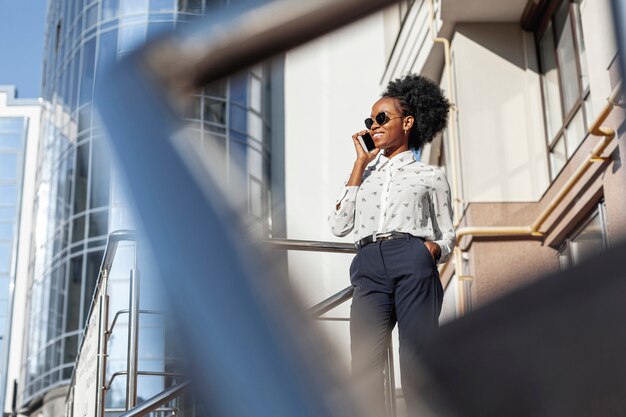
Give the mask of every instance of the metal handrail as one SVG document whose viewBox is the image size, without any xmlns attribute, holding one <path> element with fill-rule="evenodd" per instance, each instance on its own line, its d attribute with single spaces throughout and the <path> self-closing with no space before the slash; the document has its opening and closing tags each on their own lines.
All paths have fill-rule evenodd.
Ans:
<svg viewBox="0 0 626 417">
<path fill-rule="evenodd" d="M 119 317 L 123 314 L 127 314 L 130 312 L 129 309 L 122 309 L 117 311 L 110 327 L 107 331 L 106 333 L 110 335 L 112 332 L 114 328 Z M 139 314 L 144 314 L 163 315 L 164 313 L 160 311 L 154 310 L 139 310 Z"/>
<path fill-rule="evenodd" d="M 170 372 L 162 371 L 164 372 L 154 371 L 137 371 L 136 374 L 144 376 L 152 376 L 175 377 L 179 377 L 186 376 L 186 374 L 177 372 Z M 111 388 L 112 384 L 116 377 L 124 375 L 128 375 L 129 371 L 117 371 L 112 374 L 108 382 L 103 389 L 108 390 Z"/>
<path fill-rule="evenodd" d="M 317 252 L 350 253 L 356 253 L 357 249 L 354 244 L 339 242 L 300 240 L 281 238 L 271 238 L 266 240 L 266 243 L 271 247 L 278 249 L 295 250 Z"/>
<path fill-rule="evenodd" d="M 90 320 L 93 313 L 93 306 L 100 289 L 104 277 L 107 276 L 112 266 L 119 243 L 125 241 L 136 241 L 137 239 L 135 231 L 131 230 L 118 230 L 109 234 L 99 272 L 89 310 L 86 318 L 85 323 L 89 323 Z M 75 383 L 76 373 L 76 366 L 79 362 L 82 348 L 85 340 L 88 327 L 85 325 L 77 355 L 75 359 L 69 386 L 71 387 Z M 68 400 L 71 390 L 68 390 L 66 397 L 66 401 Z"/>
<path fill-rule="evenodd" d="M 310 308 L 310 312 L 316 317 L 318 317 L 333 309 L 348 300 L 352 298 L 353 294 L 353 287 L 351 286 L 340 291 L 319 303 L 314 306 Z"/>
<path fill-rule="evenodd" d="M 179 384 L 173 386 L 159 393 L 145 401 L 139 405 L 129 410 L 125 413 L 120 415 L 119 417 L 141 417 L 146 415 L 151 412 L 156 410 L 166 403 L 179 396 L 182 390 L 188 387 L 190 383 L 188 380 Z"/>
</svg>

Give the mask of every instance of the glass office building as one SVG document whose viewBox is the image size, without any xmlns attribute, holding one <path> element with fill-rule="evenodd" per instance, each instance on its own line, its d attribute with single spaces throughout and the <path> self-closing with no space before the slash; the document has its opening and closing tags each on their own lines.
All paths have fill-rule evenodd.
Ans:
<svg viewBox="0 0 626 417">
<path fill-rule="evenodd" d="M 194 0 L 51 0 L 48 9 L 42 90 L 45 103 L 34 214 L 36 232 L 33 241 L 28 299 L 28 321 L 23 366 L 20 406 L 29 413 L 35 410 L 42 396 L 52 388 L 66 385 L 69 381 L 95 284 L 108 232 L 126 225 L 116 211 L 121 193 L 113 175 L 104 132 L 98 125 L 93 103 L 107 66 L 155 36 L 195 20 L 219 6 L 227 6 L 226 1 Z M 248 209 L 260 230 L 267 231 L 269 227 L 269 113 L 270 67 L 263 65 L 214 84 L 197 93 L 188 109 L 182 114 L 187 134 L 201 150 L 222 149 L 229 155 L 224 168 L 227 179 L 234 166 L 244 170 Z"/>
</svg>

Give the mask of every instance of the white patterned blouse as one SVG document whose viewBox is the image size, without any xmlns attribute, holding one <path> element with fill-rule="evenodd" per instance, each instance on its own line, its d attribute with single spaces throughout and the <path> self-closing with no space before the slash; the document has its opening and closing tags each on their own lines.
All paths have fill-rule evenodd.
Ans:
<svg viewBox="0 0 626 417">
<path fill-rule="evenodd" d="M 408 150 L 389 159 L 380 153 L 365 169 L 361 186 L 343 186 L 335 207 L 328 219 L 334 235 L 341 237 L 353 231 L 355 242 L 374 233 L 381 233 L 394 231 L 408 233 L 437 243 L 441 249 L 440 263 L 448 260 L 455 246 L 455 234 L 453 224 L 450 187 L 445 175 L 440 168 L 423 164 L 416 160 L 412 151 Z"/>
</svg>

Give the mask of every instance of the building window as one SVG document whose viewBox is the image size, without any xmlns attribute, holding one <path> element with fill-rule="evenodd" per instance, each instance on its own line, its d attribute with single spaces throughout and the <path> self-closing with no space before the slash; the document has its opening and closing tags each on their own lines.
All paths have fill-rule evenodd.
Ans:
<svg viewBox="0 0 626 417">
<path fill-rule="evenodd" d="M 593 211 L 564 242 L 559 252 L 559 259 L 560 265 L 563 270 L 576 265 L 593 256 L 605 250 L 608 246 L 608 238 L 605 218 L 605 205 L 602 200 Z"/>
<path fill-rule="evenodd" d="M 551 178 L 555 178 L 586 136 L 591 116 L 589 100 L 589 85 L 584 38 L 583 39 L 580 12 L 580 1 L 562 0 L 556 3 L 550 14 L 546 16 L 536 33 L 537 46 L 541 69 L 545 124 L 545 131 L 548 148 Z"/>
</svg>

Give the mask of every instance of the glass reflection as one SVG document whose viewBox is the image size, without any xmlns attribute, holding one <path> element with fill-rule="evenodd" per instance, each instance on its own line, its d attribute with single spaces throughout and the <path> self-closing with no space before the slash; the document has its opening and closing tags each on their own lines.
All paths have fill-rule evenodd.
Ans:
<svg viewBox="0 0 626 417">
<path fill-rule="evenodd" d="M 128 227 L 130 216 L 119 185 L 114 180 L 110 159 L 92 102 L 107 67 L 148 39 L 185 24 L 185 20 L 218 5 L 228 4 L 226 0 L 103 0 L 92 1 L 56 0 L 47 17 L 49 28 L 61 21 L 59 46 L 48 44 L 45 49 L 46 66 L 42 85 L 47 108 L 42 119 L 42 147 L 34 213 L 36 219 L 30 290 L 28 294 L 28 317 L 26 357 L 23 367 L 22 406 L 57 382 L 69 380 L 96 279 L 107 234 L 120 227 Z M 217 146 L 231 162 L 222 168 L 231 170 L 231 181 L 242 181 L 240 189 L 249 190 L 243 202 L 257 216 L 259 224 L 263 224 L 262 214 L 267 212 L 267 179 L 265 175 L 270 153 L 266 135 L 268 116 L 265 106 L 268 90 L 267 71 L 254 70 L 214 83 L 198 92 L 184 117 L 193 125 L 189 139 L 195 141 L 208 160 L 215 156 L 212 152 Z M 141 317 L 140 327 L 148 329 L 141 339 L 142 366 L 162 370 L 177 361 L 164 351 L 175 351 L 163 343 L 164 324 L 161 317 Z M 121 245 L 110 278 L 110 313 L 128 308 L 129 272 L 135 260 L 132 246 Z M 110 372 L 126 366 L 126 318 L 122 318 L 112 336 Z M 160 310 L 162 305 L 149 267 L 141 264 L 141 308 Z M 0 118 L 0 154 L 7 147 L 22 146 L 23 119 L 7 120 Z M 0 185 L 0 222 L 15 219 L 15 187 Z M 124 401 L 124 377 L 115 382 L 108 397 L 113 405 Z M 8 270 L 10 247 L 0 244 L 0 269 Z M 144 397 L 163 385 L 163 377 L 146 381 Z M 252 137 L 255 147 L 254 164 L 247 162 Z M 0 172 L 13 172 L 11 164 L 0 161 Z M 253 171 L 252 181 L 248 179 L 247 170 Z M 246 175 L 234 175 L 238 169 Z"/>
</svg>

